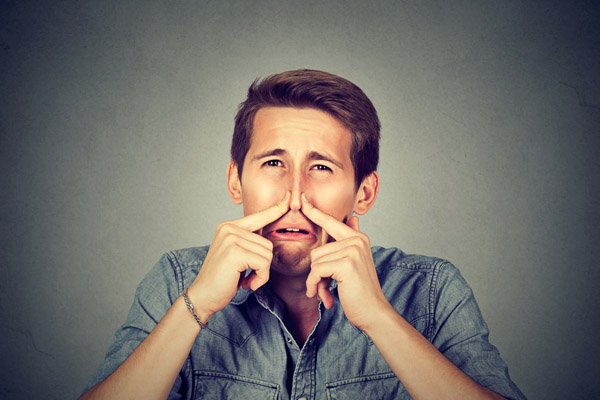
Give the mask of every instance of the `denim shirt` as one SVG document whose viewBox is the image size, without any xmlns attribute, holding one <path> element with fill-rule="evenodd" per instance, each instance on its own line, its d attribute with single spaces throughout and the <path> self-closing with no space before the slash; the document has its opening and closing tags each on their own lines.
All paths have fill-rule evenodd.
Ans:
<svg viewBox="0 0 600 400">
<path fill-rule="evenodd" d="M 329 399 L 411 399 L 409 394 L 369 338 L 346 319 L 333 281 L 330 287 L 335 301 L 334 307 L 329 310 L 320 305 L 319 319 L 303 347 L 299 347 L 283 322 L 285 305 L 266 284 L 256 292 L 240 289 L 228 305 L 210 319 L 208 328 L 199 333 L 170 393 L 169 399 Z M 447 358 L 478 383 L 507 398 L 518 399 L 525 398 L 509 377 L 508 370 L 498 351 L 488 340 L 488 330 L 470 288 L 453 264 L 441 259 L 406 254 L 395 248 L 373 247 L 372 252 L 378 276 L 385 296 L 397 311 Z M 102 364 L 88 386 L 90 388 L 113 372 L 135 349 L 154 328 L 185 288 L 195 280 L 209 247 L 199 247 L 170 252 L 164 255 L 139 285 L 125 324 L 118 330 Z"/>
</svg>

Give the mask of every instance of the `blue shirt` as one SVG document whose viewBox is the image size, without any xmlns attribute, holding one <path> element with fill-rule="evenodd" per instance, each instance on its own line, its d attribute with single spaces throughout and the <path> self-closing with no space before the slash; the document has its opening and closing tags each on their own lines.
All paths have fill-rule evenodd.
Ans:
<svg viewBox="0 0 600 400">
<path fill-rule="evenodd" d="M 392 371 L 368 336 L 354 326 L 345 318 L 334 280 L 330 286 L 336 305 L 328 311 L 321 304 L 319 319 L 303 347 L 299 347 L 283 322 L 285 306 L 267 284 L 255 292 L 240 289 L 227 307 L 212 316 L 208 328 L 200 331 L 168 398 L 175 399 L 379 399 L 410 399 L 408 392 Z M 481 385 L 507 398 L 518 399 L 525 398 L 509 377 L 508 370 L 498 351 L 488 340 L 488 331 L 470 287 L 452 264 L 442 259 L 406 254 L 395 248 L 373 247 L 372 252 L 377 272 L 384 294 L 394 308 L 455 365 Z M 164 255 L 139 285 L 125 324 L 118 330 L 102 364 L 88 386 L 90 388 L 113 372 L 135 349 L 154 328 L 185 288 L 195 280 L 209 247 L 199 247 L 170 252 Z"/>
</svg>

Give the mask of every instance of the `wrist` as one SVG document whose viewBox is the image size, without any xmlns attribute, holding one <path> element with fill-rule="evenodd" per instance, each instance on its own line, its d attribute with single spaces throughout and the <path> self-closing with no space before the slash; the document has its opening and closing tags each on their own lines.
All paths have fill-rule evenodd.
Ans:
<svg viewBox="0 0 600 400">
<path fill-rule="evenodd" d="M 380 330 L 385 330 L 391 321 L 398 317 L 399 315 L 396 310 L 392 307 L 390 303 L 386 301 L 382 302 L 380 306 L 375 308 L 371 308 L 372 312 L 370 312 L 368 318 L 365 318 L 358 328 L 371 338 L 371 334 L 376 334 Z"/>
<path fill-rule="evenodd" d="M 190 297 L 188 288 L 186 288 L 180 296 L 183 300 L 186 307 L 190 315 L 200 327 L 202 329 L 208 328 L 208 320 L 212 317 L 213 313 L 207 311 L 203 308 L 197 306 L 198 303 L 193 301 Z"/>
</svg>

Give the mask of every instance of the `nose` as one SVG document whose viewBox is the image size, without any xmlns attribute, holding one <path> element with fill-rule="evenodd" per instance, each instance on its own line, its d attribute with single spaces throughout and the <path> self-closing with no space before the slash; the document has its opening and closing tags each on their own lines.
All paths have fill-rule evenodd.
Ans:
<svg viewBox="0 0 600 400">
<path fill-rule="evenodd" d="M 301 196 L 305 189 L 304 177 L 302 173 L 296 173 L 291 176 L 290 188 L 291 192 L 290 209 L 293 211 L 299 211 L 302 205 Z"/>
</svg>

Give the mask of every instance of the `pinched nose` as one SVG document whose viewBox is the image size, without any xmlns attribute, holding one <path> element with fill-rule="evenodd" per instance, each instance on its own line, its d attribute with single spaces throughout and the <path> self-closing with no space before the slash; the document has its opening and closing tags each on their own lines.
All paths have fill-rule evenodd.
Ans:
<svg viewBox="0 0 600 400">
<path fill-rule="evenodd" d="M 298 211 L 301 209 L 302 205 L 301 197 L 302 193 L 298 190 L 293 190 L 291 195 L 290 204 L 290 209 L 293 211 Z"/>
<path fill-rule="evenodd" d="M 301 197 L 304 190 L 304 178 L 301 174 L 297 174 L 292 177 L 290 184 L 291 195 L 290 204 L 290 209 L 293 211 L 299 211 L 302 206 L 302 202 Z"/>
</svg>

